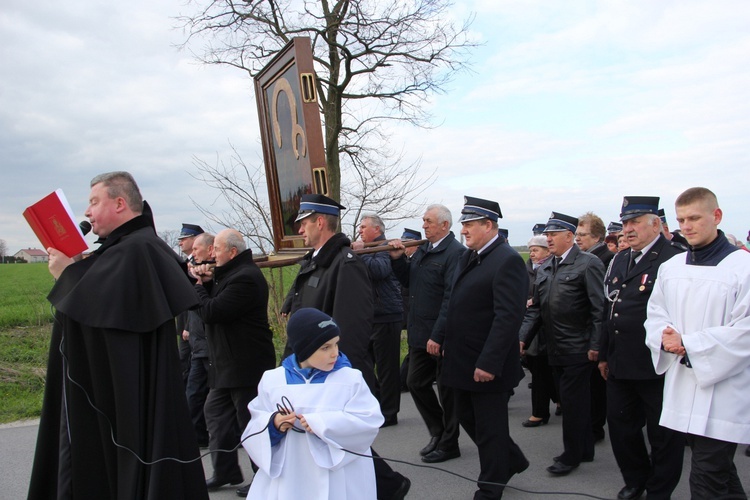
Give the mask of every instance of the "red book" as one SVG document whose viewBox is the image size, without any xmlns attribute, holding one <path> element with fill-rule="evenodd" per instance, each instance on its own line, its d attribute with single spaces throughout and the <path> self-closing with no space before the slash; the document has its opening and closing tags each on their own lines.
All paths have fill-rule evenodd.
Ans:
<svg viewBox="0 0 750 500">
<path fill-rule="evenodd" d="M 88 246 L 80 229 L 74 218 L 72 210 L 61 188 L 57 190 L 26 209 L 23 215 L 42 244 L 45 250 L 50 247 L 56 248 L 69 257 L 77 255 L 87 250 Z"/>
</svg>

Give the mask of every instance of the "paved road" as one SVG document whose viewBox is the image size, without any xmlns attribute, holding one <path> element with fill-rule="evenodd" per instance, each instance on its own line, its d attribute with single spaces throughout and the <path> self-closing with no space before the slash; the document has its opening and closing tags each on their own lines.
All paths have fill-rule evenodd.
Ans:
<svg viewBox="0 0 750 500">
<path fill-rule="evenodd" d="M 607 439 L 597 444 L 595 462 L 583 464 L 567 477 L 553 477 L 544 470 L 551 463 L 551 457 L 562 451 L 561 436 L 561 417 L 552 417 L 548 425 L 531 429 L 524 428 L 519 424 L 528 417 L 530 409 L 530 395 L 526 385 L 528 376 L 510 402 L 511 434 L 524 451 L 531 463 L 530 468 L 522 474 L 514 477 L 509 487 L 503 497 L 510 499 L 535 499 L 542 498 L 565 499 L 586 498 L 587 496 L 568 494 L 562 492 L 575 492 L 596 497 L 614 499 L 623 484 Z M 418 465 L 395 463 L 393 467 L 412 479 L 412 488 L 407 498 L 411 500 L 436 500 L 471 499 L 475 488 L 474 483 L 440 471 L 423 467 L 417 452 L 428 440 L 428 435 L 409 395 L 403 394 L 399 425 L 381 430 L 374 447 L 383 456 Z M 0 426 L 0 500 L 16 500 L 25 498 L 30 472 L 38 426 L 35 421 Z M 461 436 L 461 457 L 438 466 L 454 473 L 476 479 L 478 472 L 478 458 L 476 449 L 467 437 Z M 745 457 L 743 445 L 738 451 L 735 461 L 746 491 L 750 488 L 750 457 Z M 689 468 L 690 450 L 686 448 L 683 476 L 674 496 L 675 500 L 690 498 L 687 482 Z M 226 487 L 210 494 L 212 500 L 236 499 L 235 488 Z M 241 461 L 246 477 L 251 477 L 249 461 L 242 457 Z M 211 470 L 210 461 L 206 458 L 203 465 L 207 473 Z"/>
</svg>

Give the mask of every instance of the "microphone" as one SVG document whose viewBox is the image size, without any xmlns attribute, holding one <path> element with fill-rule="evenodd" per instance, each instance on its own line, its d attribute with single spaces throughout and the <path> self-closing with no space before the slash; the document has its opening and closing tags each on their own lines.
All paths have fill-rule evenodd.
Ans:
<svg viewBox="0 0 750 500">
<path fill-rule="evenodd" d="M 90 232 L 92 228 L 91 224 L 87 221 L 83 220 L 85 221 L 80 222 L 79 227 L 82 232 L 84 236 Z"/>
</svg>

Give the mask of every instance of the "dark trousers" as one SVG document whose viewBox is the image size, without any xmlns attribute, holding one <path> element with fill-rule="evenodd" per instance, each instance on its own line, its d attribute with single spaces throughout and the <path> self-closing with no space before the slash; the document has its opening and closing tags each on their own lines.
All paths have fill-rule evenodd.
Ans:
<svg viewBox="0 0 750 500">
<path fill-rule="evenodd" d="M 204 410 L 205 402 L 209 391 L 208 384 L 208 368 L 209 362 L 208 358 L 192 358 L 190 371 L 188 377 L 186 389 L 186 394 L 190 415 L 196 432 L 196 436 L 199 443 L 204 443 L 208 442 L 208 432 Z"/>
<path fill-rule="evenodd" d="M 522 451 L 509 435 L 508 414 L 508 403 L 510 392 L 490 392 L 484 393 L 453 389 L 459 422 L 477 447 L 480 463 L 479 481 L 498 483 L 502 485 L 479 484 L 474 496 L 475 500 L 501 498 L 504 489 L 503 485 L 507 483 L 513 473 L 521 471 L 528 463 Z"/>
<path fill-rule="evenodd" d="M 584 459 L 594 459 L 594 443 L 591 425 L 590 404 L 590 386 L 592 362 L 582 363 L 555 367 L 559 382 L 560 400 L 563 410 L 563 439 L 564 451 L 561 457 L 561 462 L 566 465 L 577 466 Z"/>
<path fill-rule="evenodd" d="M 550 413 L 549 406 L 551 401 L 555 403 L 559 402 L 557 389 L 553 370 L 549 365 L 546 353 L 532 356 L 527 354 L 526 359 L 527 366 L 529 367 L 532 377 L 531 399 L 532 403 L 532 416 L 539 418 L 546 419 L 550 417 Z"/>
<path fill-rule="evenodd" d="M 381 411 L 386 420 L 396 417 L 400 409 L 400 379 L 399 370 L 401 339 L 401 321 L 385 323 L 374 323 L 369 346 L 369 351 L 374 364 L 375 364 L 378 384 L 378 390 L 376 395 L 380 404 Z"/>
<path fill-rule="evenodd" d="M 180 365 L 183 382 L 186 386 L 188 378 L 191 364 L 191 354 L 192 352 L 191 347 L 188 341 L 182 338 L 182 331 L 180 331 L 178 337 L 178 348 L 180 361 Z"/>
<path fill-rule="evenodd" d="M 204 410 L 209 433 L 209 447 L 210 451 L 221 450 L 233 450 L 238 444 L 242 433 L 250 420 L 250 414 L 247 406 L 250 401 L 257 396 L 257 386 L 255 387 L 221 388 L 211 388 L 207 397 Z M 242 479 L 242 472 L 239 466 L 237 450 L 229 452 L 219 452 L 211 454 L 214 476 L 226 480 Z"/>
<path fill-rule="evenodd" d="M 680 480 L 682 469 L 685 439 L 685 435 L 659 425 L 663 398 L 664 378 L 645 380 L 619 380 L 610 374 L 607 380 L 607 401 L 609 430 L 612 449 L 626 485 L 633 488 L 646 487 L 648 499 L 669 499 Z M 643 431 L 646 425 L 650 451 L 650 455 L 645 443 Z"/>
<path fill-rule="evenodd" d="M 414 401 L 416 407 L 424 421 L 431 436 L 441 438 L 437 448 L 446 451 L 458 449 L 459 426 L 452 389 L 443 386 L 440 380 L 440 373 L 442 366 L 442 358 L 437 358 L 427 353 L 426 349 L 409 347 L 409 369 L 407 377 L 407 385 Z M 439 401 L 432 386 L 437 379 Z"/>
<path fill-rule="evenodd" d="M 607 396 L 606 392 L 607 388 L 606 382 L 598 369 L 598 363 L 593 363 L 591 374 L 591 418 L 592 430 L 595 440 L 603 439 L 605 435 L 604 427 L 607 419 Z"/>
<path fill-rule="evenodd" d="M 692 500 L 727 499 L 747 499 L 735 466 L 734 460 L 737 444 L 697 435 L 687 434 L 687 440 L 692 452 L 691 471 L 689 481 Z"/>
</svg>

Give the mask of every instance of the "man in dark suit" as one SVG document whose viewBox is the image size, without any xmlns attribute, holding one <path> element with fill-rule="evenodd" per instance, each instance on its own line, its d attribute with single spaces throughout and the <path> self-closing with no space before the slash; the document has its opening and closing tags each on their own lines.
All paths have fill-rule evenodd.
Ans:
<svg viewBox="0 0 750 500">
<path fill-rule="evenodd" d="M 298 233 L 304 237 L 304 245 L 313 249 L 300 260 L 300 269 L 281 309 L 282 315 L 291 316 L 300 308 L 313 307 L 331 316 L 341 328 L 340 350 L 346 354 L 354 368 L 360 370 L 371 391 L 375 390 L 377 382 L 368 349 L 374 314 L 373 292 L 366 266 L 350 247 L 351 242 L 344 234 L 338 232 L 340 212 L 344 207 L 334 200 L 319 194 L 306 194 L 301 197 L 299 212 L 295 221 L 299 223 Z M 411 482 L 406 477 L 395 471 L 383 460 L 374 460 L 374 465 L 379 499 L 402 500 L 410 489 Z M 292 350 L 287 346 L 287 355 Z"/>
<path fill-rule="evenodd" d="M 668 499 L 680 480 L 684 447 L 684 434 L 659 426 L 663 397 L 664 377 L 655 373 L 650 352 L 645 343 L 645 327 L 647 305 L 661 264 L 683 250 L 678 243 L 671 242 L 663 236 L 658 210 L 659 197 L 624 197 L 621 216 L 624 231 L 631 248 L 617 255 L 605 279 L 607 299 L 598 368 L 607 384 L 608 419 L 612 449 L 626 484 L 618 493 L 618 500 L 638 499 L 646 489 L 649 498 L 661 498 Z M 647 450 L 642 434 L 646 425 L 651 453 Z"/>
<path fill-rule="evenodd" d="M 446 206 L 435 204 L 427 207 L 423 217 L 423 228 L 428 242 L 417 248 L 409 259 L 405 254 L 406 250 L 400 240 L 394 240 L 389 243 L 395 249 L 390 252 L 392 269 L 404 288 L 409 288 L 409 311 L 407 321 L 407 339 L 409 347 L 409 361 L 407 377 L 407 385 L 416 407 L 424 421 L 430 434 L 430 441 L 420 452 L 425 463 L 436 463 L 459 457 L 459 423 L 455 412 L 452 391 L 444 386 L 441 379 L 442 365 L 441 353 L 444 342 L 446 313 L 456 266 L 465 249 L 456 239 L 452 231 L 452 215 Z M 432 386 L 437 380 L 438 398 Z"/>
<path fill-rule="evenodd" d="M 529 283 L 523 259 L 498 232 L 497 221 L 501 216 L 500 206 L 495 202 L 467 196 L 460 220 L 462 227 L 461 232 L 470 251 L 464 253 L 457 266 L 447 313 L 442 382 L 453 389 L 459 421 L 478 448 L 480 467 L 479 481 L 497 483 L 501 485 L 481 483 L 474 496 L 475 500 L 501 498 L 504 486 L 513 475 L 526 469 L 529 464 L 523 453 L 509 435 L 508 416 L 508 402 L 512 389 L 517 386 L 523 374 L 517 349 L 517 333 L 523 319 Z"/>
<path fill-rule="evenodd" d="M 257 386 L 264 372 L 273 368 L 276 362 L 272 333 L 267 319 L 268 285 L 262 273 L 253 260 L 252 251 L 247 249 L 242 234 L 232 229 L 225 229 L 217 234 L 214 241 L 213 252 L 216 267 L 206 264 L 192 267 L 191 272 L 197 280 L 195 288 L 201 300 L 198 312 L 205 326 L 210 361 L 208 375 L 209 392 L 205 402 L 204 411 L 209 434 L 209 447 L 212 452 L 213 476 L 206 480 L 207 489 L 212 490 L 228 484 L 239 484 L 244 480 L 236 452 L 216 452 L 234 449 L 250 419 L 248 403 L 257 396 Z"/>
<path fill-rule="evenodd" d="M 541 328 L 545 336 L 549 361 L 558 376 L 560 401 L 563 409 L 563 454 L 555 457 L 553 465 L 547 468 L 548 472 L 557 475 L 567 475 L 583 461 L 593 461 L 594 447 L 590 410 L 590 383 L 593 364 L 598 358 L 600 329 L 604 297 L 602 286 L 604 275 L 604 267 L 599 258 L 589 253 L 583 252 L 574 244 L 574 233 L 578 225 L 578 219 L 567 215 L 553 212 L 544 231 L 551 254 L 555 256 L 537 270 L 533 302 L 528 308 L 519 335 L 522 350 L 530 343 Z"/>
</svg>

